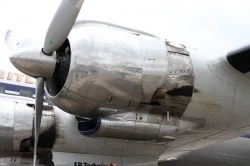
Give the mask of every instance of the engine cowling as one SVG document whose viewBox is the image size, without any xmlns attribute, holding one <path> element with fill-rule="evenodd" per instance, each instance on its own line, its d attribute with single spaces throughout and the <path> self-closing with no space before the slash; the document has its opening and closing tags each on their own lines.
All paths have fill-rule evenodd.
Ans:
<svg viewBox="0 0 250 166">
<path fill-rule="evenodd" d="M 33 133 L 34 127 L 33 121 L 34 117 L 34 104 L 28 104 L 20 103 L 9 101 L 1 100 L 0 103 L 0 152 L 31 152 L 33 147 L 34 139 Z M 38 144 L 39 148 L 47 149 L 52 148 L 54 143 L 55 137 L 55 125 L 53 109 L 52 107 L 47 106 L 43 113 L 40 134 L 40 139 Z"/>
<path fill-rule="evenodd" d="M 161 106 L 165 110 L 174 111 L 177 116 L 182 115 L 191 99 L 193 91 L 193 73 L 191 61 L 189 55 L 184 46 L 171 44 L 162 39 L 144 33 L 104 24 L 91 24 L 83 23 L 77 25 L 70 33 L 69 38 L 57 52 L 57 65 L 54 73 L 52 79 L 47 80 L 47 91 L 50 98 L 56 105 L 66 112 L 82 117 L 93 118 L 104 114 L 108 115 L 116 113 L 122 110 L 131 111 L 137 110 L 141 104 L 156 105 Z"/>
</svg>

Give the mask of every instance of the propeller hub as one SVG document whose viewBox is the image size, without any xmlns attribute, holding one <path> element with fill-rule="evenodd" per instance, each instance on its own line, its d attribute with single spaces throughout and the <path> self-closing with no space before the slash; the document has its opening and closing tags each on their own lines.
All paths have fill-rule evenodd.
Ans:
<svg viewBox="0 0 250 166">
<path fill-rule="evenodd" d="M 32 77 L 38 77 L 51 78 L 54 72 L 56 64 L 56 57 L 55 52 L 53 55 L 49 56 L 44 54 L 40 48 L 32 47 L 25 47 L 12 54 L 10 58 L 11 63 L 19 70 L 25 74 L 26 74 Z"/>
</svg>

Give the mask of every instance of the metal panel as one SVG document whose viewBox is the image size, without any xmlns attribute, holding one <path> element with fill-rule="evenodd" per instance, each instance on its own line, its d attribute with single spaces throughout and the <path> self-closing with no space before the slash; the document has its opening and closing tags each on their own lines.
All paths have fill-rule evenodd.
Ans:
<svg viewBox="0 0 250 166">
<path fill-rule="evenodd" d="M 113 139 L 95 138 L 91 138 L 81 135 L 77 130 L 77 121 L 74 116 L 62 111 L 57 108 L 55 108 L 56 127 L 57 133 L 56 141 L 53 148 L 53 151 L 58 151 L 62 152 L 88 154 L 103 154 L 111 156 L 129 156 L 140 155 L 138 156 L 147 155 L 155 155 L 157 148 L 157 153 L 162 153 L 167 147 L 162 148 L 158 148 L 156 144 L 151 142 L 131 141 L 119 140 Z"/>
<path fill-rule="evenodd" d="M 141 53 L 143 57 L 143 73 L 142 84 L 143 94 L 142 101 L 145 102 L 150 102 L 153 95 L 156 90 L 165 84 L 166 84 L 167 78 L 168 65 L 167 56 L 167 49 L 164 40 L 157 38 L 150 37 L 146 36 L 140 36 L 140 39 Z"/>
<path fill-rule="evenodd" d="M 73 93 L 65 88 L 63 88 L 59 94 L 55 97 L 51 98 L 52 102 L 60 108 L 65 111 L 70 113 L 74 115 L 85 117 L 93 118 L 99 116 L 105 116 L 109 115 L 114 114 L 119 111 L 123 112 L 124 108 L 122 107 L 106 103 L 102 103 L 91 100 L 88 99 Z M 128 107 L 126 107 L 125 111 L 131 111 L 135 110 L 135 109 Z"/>
<path fill-rule="evenodd" d="M 116 109 L 115 113 L 122 109 L 126 111 L 134 111 L 140 107 L 140 104 L 157 105 L 159 110 L 163 113 L 167 111 L 174 112 L 175 115 L 181 117 L 191 99 L 193 91 L 193 70 L 188 51 L 183 47 L 177 47 L 168 43 L 166 44 L 165 40 L 143 34 L 132 33 L 115 27 L 98 26 L 90 25 L 86 26 L 84 25 L 74 28 L 69 37 L 72 51 L 70 68 L 68 76 L 63 89 L 57 96 L 50 96 L 55 104 L 62 109 L 75 115 L 91 118 L 101 115 L 99 107 L 103 107 L 106 111 Z"/>
<path fill-rule="evenodd" d="M 169 67 L 168 65 L 169 70 L 169 74 L 174 75 L 192 75 L 193 73 L 191 61 L 189 56 L 184 55 L 176 53 L 171 52 L 170 51 L 168 55 L 168 59 Z"/>
<path fill-rule="evenodd" d="M 111 118 L 103 118 L 105 119 L 101 119 L 101 124 L 100 128 L 96 134 L 92 135 L 98 137 L 103 137 L 119 139 L 130 140 L 136 140 L 143 141 L 156 140 L 159 134 L 160 126 L 160 124 L 143 122 L 131 121 L 122 120 Z"/>
<path fill-rule="evenodd" d="M 129 34 L 122 31 L 108 28 L 92 27 L 75 28 L 73 33 L 71 34 L 70 39 L 72 46 L 72 59 L 69 81 L 65 83 L 66 88 L 75 93 L 94 101 L 109 103 L 122 106 L 128 106 L 131 100 L 140 101 L 141 89 L 140 87 L 141 83 L 141 63 L 138 37 L 133 34 Z M 83 75 L 79 72 L 82 72 L 86 75 Z"/>
<path fill-rule="evenodd" d="M 13 137 L 14 115 L 14 110 L 16 105 L 15 102 L 10 102 L 1 100 L 0 105 L 0 139 L 1 137 L 0 146 L 0 150 L 3 151 L 8 150 L 12 150 L 13 148 Z"/>
<path fill-rule="evenodd" d="M 21 141 L 28 138 L 32 136 L 33 122 L 33 111 L 34 109 L 23 104 L 16 104 L 15 110 L 15 114 L 14 118 L 15 120 L 14 124 L 13 143 L 13 150 L 15 151 L 19 151 Z"/>
</svg>

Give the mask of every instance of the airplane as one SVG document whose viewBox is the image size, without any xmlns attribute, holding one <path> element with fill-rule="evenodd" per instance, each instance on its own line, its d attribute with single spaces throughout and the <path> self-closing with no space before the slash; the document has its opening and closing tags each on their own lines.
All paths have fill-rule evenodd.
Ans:
<svg viewBox="0 0 250 166">
<path fill-rule="evenodd" d="M 157 164 L 160 166 L 170 166 L 193 165 L 191 166 L 200 165 L 212 165 L 229 166 L 227 165 L 235 166 L 244 165 L 249 165 L 249 145 L 250 143 L 249 138 L 249 134 L 244 136 L 220 143 L 188 153 L 183 156 L 179 158 L 170 158 L 166 161 L 162 161 Z M 21 150 L 23 152 L 14 152 L 11 143 L 6 145 L 5 138 L 2 136 L 6 136 L 5 132 L 4 135 L 2 133 L 0 140 L 0 147 L 1 151 L 0 156 L 0 165 L 28 165 L 28 163 L 32 163 L 32 153 L 27 151 Z M 16 85 L 11 81 L 7 82 L 6 80 L 0 79 L 0 86 L 3 81 L 10 86 L 14 86 L 17 91 L 11 92 L 5 89 L 5 94 L 0 94 L 0 101 L 1 107 L 6 100 L 9 103 L 14 101 L 18 103 L 34 103 L 34 100 L 22 95 L 23 93 L 19 93 L 23 89 L 18 89 L 21 85 Z M 5 109 L 1 109 L 0 114 L 1 120 L 6 121 L 4 114 L 11 112 L 13 117 L 13 110 L 1 111 Z M 48 156 L 43 159 L 44 165 L 53 165 Z M 84 165 L 84 162 L 77 162 L 71 161 L 74 162 L 74 165 Z M 10 72 L 8 67 L 6 71 L 4 76 L 8 76 Z M 22 88 L 26 86 L 24 80 L 22 83 Z M 13 80 L 16 80 L 21 73 L 16 73 L 17 77 Z M 24 144 L 22 142 L 21 146 L 24 148 Z M 15 120 L 12 120 L 12 123 L 15 124 Z M 23 115 L 21 116 L 26 116 L 25 111 Z M 18 113 L 14 111 L 14 115 Z M 0 128 L 3 128 L 2 124 Z M 19 118 L 21 117 L 19 113 Z M 3 148 L 5 151 L 3 152 Z"/>
<path fill-rule="evenodd" d="M 14 125 L 9 124 L 10 130 L 9 135 L 3 132 L 7 140 L 12 140 L 7 147 L 7 141 L 2 145 L 6 147 L 2 152 L 8 154 L 12 149 L 33 154 L 33 164 L 45 161 L 43 156 L 49 157 L 57 165 L 157 165 L 158 161 L 177 157 L 191 151 L 240 136 L 249 130 L 249 71 L 248 60 L 249 46 L 232 52 L 225 56 L 209 61 L 197 54 L 195 50 L 189 49 L 182 45 L 173 43 L 145 32 L 132 29 L 108 23 L 93 21 L 75 21 L 83 3 L 82 0 L 69 1 L 63 0 L 60 5 L 47 31 L 43 48 L 38 48 L 30 44 L 17 49 L 10 58 L 13 65 L 24 74 L 36 78 L 35 114 L 33 127 L 33 104 L 2 103 L 2 109 L 12 104 L 15 108 L 5 114 L 12 118 Z M 44 81 L 47 95 L 56 107 L 44 106 Z M 8 45 L 9 31 L 5 39 Z M 20 107 L 22 111 L 17 110 Z"/>
</svg>

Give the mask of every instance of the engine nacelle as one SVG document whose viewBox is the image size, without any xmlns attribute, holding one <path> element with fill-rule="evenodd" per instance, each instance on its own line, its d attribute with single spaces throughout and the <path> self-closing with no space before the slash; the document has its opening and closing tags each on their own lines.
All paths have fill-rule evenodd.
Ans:
<svg viewBox="0 0 250 166">
<path fill-rule="evenodd" d="M 186 118 L 182 117 L 181 119 L 177 118 L 178 117 L 169 116 L 169 114 L 163 114 L 150 111 L 149 113 L 145 110 L 140 113 L 133 112 L 122 114 L 118 116 L 109 117 L 101 118 L 96 118 L 91 120 L 83 121 L 79 120 L 78 129 L 80 133 L 86 136 L 93 137 L 97 137 L 118 139 L 127 140 L 146 141 L 167 142 L 174 141 L 176 136 L 184 131 L 195 129 L 200 127 L 204 125 L 205 121 L 200 119 Z"/>
<path fill-rule="evenodd" d="M 177 124 L 166 125 L 162 125 L 158 123 L 154 123 L 139 121 L 129 121 L 124 119 L 112 118 L 97 118 L 92 120 L 84 122 L 79 122 L 78 127 L 79 130 L 83 135 L 93 137 L 99 137 L 110 138 L 127 140 L 148 141 L 153 141 L 158 139 L 160 135 L 161 129 L 166 130 L 167 128 L 168 132 L 168 135 L 174 135 L 177 131 L 179 125 Z M 179 123 L 175 120 L 172 120 L 177 122 L 174 123 Z"/>
<path fill-rule="evenodd" d="M 33 120 L 34 122 L 34 106 L 27 104 L 1 100 L 0 103 L 0 153 L 5 152 L 30 152 L 33 148 L 34 138 L 33 134 L 34 128 Z M 43 148 L 52 148 L 55 138 L 55 124 L 54 117 L 53 108 L 47 106 L 49 110 L 43 112 L 40 131 L 40 136 L 38 144 L 38 147 Z"/>
<path fill-rule="evenodd" d="M 70 32 L 69 39 L 57 51 L 58 62 L 53 76 L 51 80 L 47 80 L 47 91 L 50 98 L 57 106 L 68 113 L 83 117 L 93 118 L 104 114 L 109 115 L 122 110 L 131 111 L 137 110 L 142 103 L 144 104 L 161 106 L 163 110 L 167 110 L 174 111 L 177 116 L 182 115 L 191 99 L 193 91 L 193 70 L 189 54 L 183 45 L 174 45 L 164 40 L 145 33 L 105 24 L 80 23 Z"/>
</svg>

